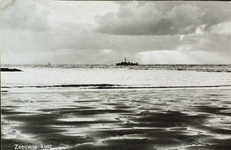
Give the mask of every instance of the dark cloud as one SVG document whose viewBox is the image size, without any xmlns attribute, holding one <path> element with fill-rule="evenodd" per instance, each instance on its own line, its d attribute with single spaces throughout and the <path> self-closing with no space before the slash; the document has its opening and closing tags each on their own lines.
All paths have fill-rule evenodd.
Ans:
<svg viewBox="0 0 231 150">
<path fill-rule="evenodd" d="M 97 31 L 102 33 L 120 35 L 166 35 L 187 34 L 194 33 L 199 27 L 204 31 L 210 31 L 214 25 L 227 21 L 231 19 L 230 5 L 228 3 L 210 2 L 212 3 L 204 2 L 193 2 L 189 3 L 181 2 L 166 3 L 160 2 L 148 2 L 144 3 L 132 2 L 121 5 L 120 9 L 116 12 L 109 12 L 102 16 L 97 16 L 96 20 L 99 26 L 98 25 Z M 202 24 L 204 28 L 201 28 Z"/>
</svg>

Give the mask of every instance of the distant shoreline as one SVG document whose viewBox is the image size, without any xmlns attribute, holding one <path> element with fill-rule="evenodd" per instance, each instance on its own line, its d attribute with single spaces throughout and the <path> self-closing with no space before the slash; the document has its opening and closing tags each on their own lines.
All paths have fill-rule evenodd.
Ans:
<svg viewBox="0 0 231 150">
<path fill-rule="evenodd" d="M 22 71 L 22 70 L 14 68 L 10 69 L 12 68 L 1 68 L 1 72 L 17 72 Z"/>
</svg>

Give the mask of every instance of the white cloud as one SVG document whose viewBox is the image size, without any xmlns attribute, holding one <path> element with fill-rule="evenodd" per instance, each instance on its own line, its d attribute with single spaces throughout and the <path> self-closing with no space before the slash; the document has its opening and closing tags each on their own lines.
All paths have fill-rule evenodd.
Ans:
<svg viewBox="0 0 231 150">
<path fill-rule="evenodd" d="M 56 63 L 114 63 L 122 60 L 126 55 L 132 61 L 138 61 L 138 54 L 145 54 L 144 57 L 150 57 L 150 62 L 154 62 L 154 57 L 157 62 L 175 63 L 173 62 L 202 62 L 203 58 L 210 56 L 215 63 L 215 55 L 200 56 L 208 53 L 200 53 L 200 51 L 204 52 L 213 53 L 217 52 L 222 53 L 218 58 L 223 57 L 228 62 L 225 56 L 230 56 L 230 23 L 227 16 L 222 16 L 218 19 L 216 14 L 215 17 L 209 16 L 212 22 L 204 17 L 209 14 L 214 15 L 209 8 L 217 9 L 213 5 L 208 7 L 200 4 L 192 5 L 192 3 L 170 2 L 163 5 L 159 2 L 155 3 L 151 2 L 126 2 L 126 4 L 118 5 L 123 2 L 89 2 L 83 1 L 79 2 L 69 1 L 25 0 L 15 0 L 5 4 L 1 19 L 1 54 L 3 63 L 20 63 L 24 62 L 35 63 L 46 63 L 50 61 Z M 171 60 L 171 55 L 183 58 L 179 60 L 175 58 Z M 99 32 L 94 32 L 96 27 L 99 27 Z M 221 12 L 226 11 L 230 11 L 225 9 L 221 9 Z M 219 9 L 226 7 L 218 5 Z M 188 53 L 192 54 L 195 50 L 195 55 L 189 55 Z M 187 54 L 183 53 L 187 51 Z"/>
<path fill-rule="evenodd" d="M 213 26 L 212 30 L 211 28 L 211 33 L 227 34 L 231 34 L 231 21 L 227 21 L 227 22 L 220 23 L 215 26 Z"/>
<path fill-rule="evenodd" d="M 167 35 L 188 34 L 197 32 L 198 33 L 202 33 L 206 31 L 210 31 L 213 26 L 223 22 L 231 19 L 230 7 L 224 7 L 224 5 L 220 3 L 213 3 L 207 6 L 206 6 L 204 2 L 192 3 L 192 2 L 187 4 L 183 2 L 181 5 L 180 1 L 177 5 L 172 5 L 172 3 L 164 3 L 170 6 L 166 12 L 160 6 L 158 2 L 147 2 L 142 5 L 137 2 L 131 2 L 121 6 L 117 12 L 110 12 L 106 14 L 97 17 L 97 22 L 99 23 L 98 32 L 109 34 L 122 35 Z M 213 12 L 218 9 L 213 9 L 217 4 L 219 9 L 221 4 L 224 8 L 219 10 L 219 16 Z"/>
<path fill-rule="evenodd" d="M 231 55 L 223 52 L 216 52 L 196 51 L 176 51 L 162 50 L 159 50 L 155 51 L 139 52 L 136 56 L 139 60 L 140 63 L 147 64 L 222 64 L 231 63 L 230 57 Z"/>
</svg>

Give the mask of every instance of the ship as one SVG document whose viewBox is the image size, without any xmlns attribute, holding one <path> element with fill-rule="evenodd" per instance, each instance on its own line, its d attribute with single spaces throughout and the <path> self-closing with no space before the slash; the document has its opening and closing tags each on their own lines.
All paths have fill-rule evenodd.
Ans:
<svg viewBox="0 0 231 150">
<path fill-rule="evenodd" d="M 126 56 L 124 62 L 116 63 L 117 66 L 128 66 L 132 65 L 130 66 L 138 65 L 137 61 L 136 63 L 131 62 L 127 62 L 126 60 Z"/>
</svg>

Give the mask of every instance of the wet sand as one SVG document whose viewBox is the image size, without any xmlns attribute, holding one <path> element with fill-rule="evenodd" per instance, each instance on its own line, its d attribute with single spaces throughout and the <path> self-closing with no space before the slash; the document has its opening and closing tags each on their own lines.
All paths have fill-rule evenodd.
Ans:
<svg viewBox="0 0 231 150">
<path fill-rule="evenodd" d="M 77 91 L 35 92 L 5 92 L 1 93 L 2 113 L 2 150 L 7 150 L 16 149 L 14 144 L 23 145 L 37 145 L 39 149 L 46 149 L 39 144 L 47 145 L 47 149 L 86 150 L 155 150 L 167 149 L 176 150 L 180 149 L 195 150 L 223 150 L 231 149 L 231 89 L 207 88 L 192 88 L 190 89 L 155 89 L 107 90 Z"/>
</svg>

